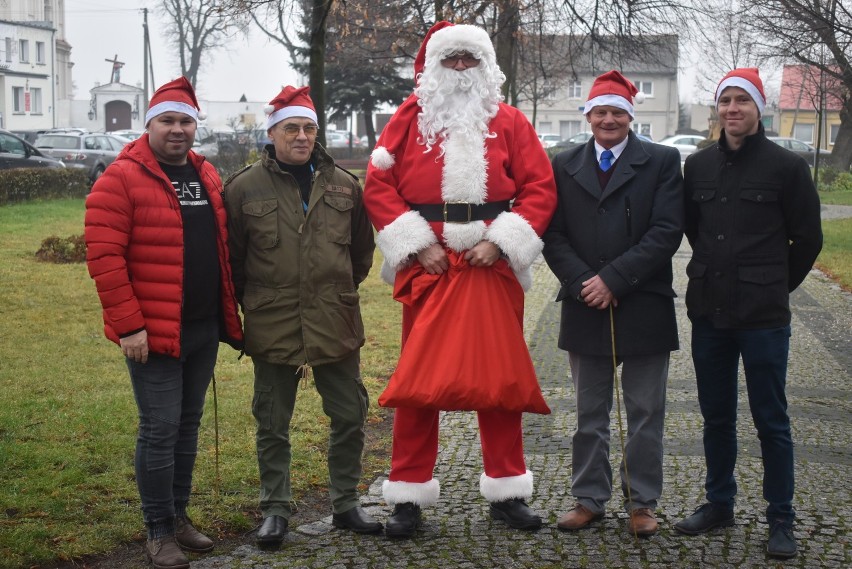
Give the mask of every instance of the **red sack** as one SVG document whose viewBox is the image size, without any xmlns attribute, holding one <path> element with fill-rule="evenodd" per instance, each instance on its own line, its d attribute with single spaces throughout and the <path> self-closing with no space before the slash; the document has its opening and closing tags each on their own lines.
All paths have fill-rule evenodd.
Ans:
<svg viewBox="0 0 852 569">
<path fill-rule="evenodd" d="M 523 334 L 523 290 L 505 260 L 500 260 L 491 267 L 471 267 L 462 254 L 448 250 L 450 268 L 441 275 L 429 275 L 418 262 L 400 271 L 396 276 L 394 298 L 410 307 L 414 316 L 410 332 L 405 340 L 397 367 L 379 401 L 380 406 L 427 408 L 443 410 L 495 410 L 549 414 L 550 410 L 543 398 Z"/>
</svg>

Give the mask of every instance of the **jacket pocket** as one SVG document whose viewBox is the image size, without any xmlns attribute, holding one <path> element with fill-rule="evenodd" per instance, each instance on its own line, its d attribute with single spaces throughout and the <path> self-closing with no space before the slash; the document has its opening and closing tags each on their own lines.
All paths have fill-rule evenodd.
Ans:
<svg viewBox="0 0 852 569">
<path fill-rule="evenodd" d="M 700 315 L 705 314 L 706 276 L 707 265 L 692 258 L 688 264 L 686 269 L 686 273 L 688 277 L 688 283 L 685 301 L 690 314 Z"/>
<path fill-rule="evenodd" d="M 323 197 L 324 204 L 325 232 L 329 241 L 343 245 L 347 245 L 351 244 L 351 218 L 354 205 L 352 197 L 346 195 L 334 193 L 326 193 Z"/>
<path fill-rule="evenodd" d="M 249 242 L 262 249 L 275 248 L 279 243 L 277 207 L 277 200 L 271 199 L 243 203 L 241 209 L 244 216 L 249 237 Z"/>
<path fill-rule="evenodd" d="M 275 298 L 275 291 L 263 288 L 247 287 L 243 299 L 243 306 L 245 311 L 254 311 L 272 302 Z"/>
<path fill-rule="evenodd" d="M 783 221 L 783 217 L 778 204 L 779 188 L 776 186 L 745 182 L 739 193 L 739 201 L 736 213 L 736 227 L 738 231 L 750 234 L 762 234 L 773 233 L 781 228 Z"/>
<path fill-rule="evenodd" d="M 737 299 L 736 316 L 739 321 L 746 324 L 756 324 L 775 321 L 785 317 L 789 300 L 789 295 L 787 289 L 787 272 L 785 264 L 742 266 L 738 267 Z"/>
</svg>

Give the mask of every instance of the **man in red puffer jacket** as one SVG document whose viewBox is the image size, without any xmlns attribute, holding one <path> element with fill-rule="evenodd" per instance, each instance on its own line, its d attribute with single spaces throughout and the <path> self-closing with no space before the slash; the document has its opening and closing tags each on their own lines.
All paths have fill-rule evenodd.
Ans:
<svg viewBox="0 0 852 569">
<path fill-rule="evenodd" d="M 102 306 L 106 337 L 119 344 L 127 361 L 139 414 L 139 428 L 135 461 L 136 477 L 148 536 L 146 555 L 156 568 L 189 568 L 189 562 L 182 550 L 202 552 L 211 551 L 214 542 L 194 528 L 186 513 L 191 488 L 199 428 L 206 392 L 214 369 L 220 339 L 238 349 L 242 346 L 242 330 L 231 278 L 227 242 L 226 215 L 221 198 L 222 182 L 213 166 L 191 151 L 200 112 L 193 88 L 184 77 L 163 85 L 153 96 L 146 117 L 147 134 L 127 146 L 96 183 L 86 201 L 85 231 L 88 270 L 95 282 Z"/>
</svg>

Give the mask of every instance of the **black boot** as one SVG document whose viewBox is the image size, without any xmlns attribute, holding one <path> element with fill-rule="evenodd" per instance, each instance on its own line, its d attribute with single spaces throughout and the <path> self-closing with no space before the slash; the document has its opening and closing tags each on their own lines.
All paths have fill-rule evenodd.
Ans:
<svg viewBox="0 0 852 569">
<path fill-rule="evenodd" d="M 256 542 L 261 547 L 276 547 L 281 544 L 288 529 L 288 520 L 282 516 L 272 515 L 265 518 L 256 535 Z"/>
<path fill-rule="evenodd" d="M 385 532 L 388 537 L 397 538 L 407 538 L 413 536 L 422 523 L 420 506 L 409 502 L 394 505 L 394 509 L 385 526 Z"/>
<path fill-rule="evenodd" d="M 503 521 L 512 528 L 526 530 L 537 530 L 542 526 L 542 521 L 539 515 L 529 508 L 523 499 L 517 498 L 513 498 L 508 500 L 490 503 L 490 514 L 493 519 Z"/>
</svg>

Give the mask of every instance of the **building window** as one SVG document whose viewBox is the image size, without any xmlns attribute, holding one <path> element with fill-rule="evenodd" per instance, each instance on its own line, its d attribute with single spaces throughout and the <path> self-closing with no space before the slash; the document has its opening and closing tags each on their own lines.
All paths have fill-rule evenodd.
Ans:
<svg viewBox="0 0 852 569">
<path fill-rule="evenodd" d="M 42 114 L 42 88 L 33 88 L 30 90 L 31 102 L 31 107 L 30 112 L 33 114 Z"/>
<path fill-rule="evenodd" d="M 636 81 L 635 85 L 639 92 L 643 93 L 647 97 L 654 97 L 653 85 L 653 81 Z"/>
<path fill-rule="evenodd" d="M 793 138 L 807 143 L 812 144 L 814 140 L 814 124 L 800 124 L 798 123 L 794 125 Z"/>
<path fill-rule="evenodd" d="M 13 113 L 24 113 L 24 87 L 12 87 L 13 99 Z"/>
<path fill-rule="evenodd" d="M 5 37 L 5 51 L 6 49 L 5 60 L 7 62 L 12 62 L 12 52 L 13 40 L 9 37 Z"/>
<path fill-rule="evenodd" d="M 581 92 L 582 94 L 581 86 L 581 82 L 577 80 L 572 80 L 568 85 L 568 99 L 577 99 L 581 98 Z"/>
<path fill-rule="evenodd" d="M 539 124 L 538 133 L 549 133 L 551 132 L 552 124 L 551 122 L 540 121 Z"/>
<path fill-rule="evenodd" d="M 652 137 L 651 132 L 651 123 L 643 123 L 633 122 L 632 128 L 636 134 L 640 134 L 646 136 L 650 138 Z"/>
<path fill-rule="evenodd" d="M 840 125 L 838 124 L 830 124 L 829 143 L 830 145 L 834 145 L 839 131 Z"/>
<path fill-rule="evenodd" d="M 19 61 L 22 63 L 29 63 L 29 41 L 22 38 L 19 42 Z"/>
<path fill-rule="evenodd" d="M 45 58 L 45 42 L 36 42 L 36 63 L 42 65 L 46 63 Z"/>
</svg>

